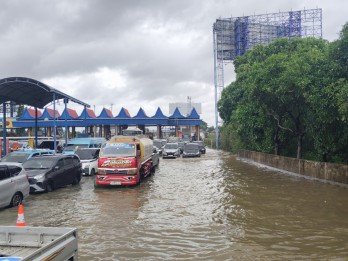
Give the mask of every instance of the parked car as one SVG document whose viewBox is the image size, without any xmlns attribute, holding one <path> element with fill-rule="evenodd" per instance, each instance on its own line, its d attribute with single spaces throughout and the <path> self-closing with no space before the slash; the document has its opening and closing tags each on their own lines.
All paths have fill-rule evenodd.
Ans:
<svg viewBox="0 0 348 261">
<path fill-rule="evenodd" d="M 201 155 L 200 149 L 198 144 L 194 143 L 189 143 L 185 144 L 182 156 L 183 158 L 190 157 L 200 157 Z"/>
<path fill-rule="evenodd" d="M 153 150 L 152 159 L 153 163 L 153 167 L 158 167 L 159 165 L 160 157 L 157 149 L 154 145 Z"/>
<path fill-rule="evenodd" d="M 163 158 L 175 158 L 180 157 L 180 150 L 178 144 L 179 143 L 166 143 L 163 150 L 162 155 Z"/>
<path fill-rule="evenodd" d="M 50 155 L 39 157 L 33 157 L 24 162 L 23 166 L 27 172 L 28 177 L 30 186 L 30 193 L 41 192 L 50 192 L 60 187 L 72 184 L 73 185 L 77 185 L 80 181 L 82 176 L 82 172 L 81 163 L 77 155 L 68 155 L 59 154 L 55 155 Z"/>
<path fill-rule="evenodd" d="M 79 149 L 74 153 L 79 156 L 81 164 L 82 164 L 82 174 L 85 175 L 90 175 L 92 176 L 98 173 L 98 161 L 100 149 L 98 148 L 81 148 L 83 149 Z"/>
<path fill-rule="evenodd" d="M 183 141 L 179 141 L 181 142 L 178 142 L 178 144 L 180 151 L 181 155 L 183 152 L 183 151 L 185 143 Z"/>
<path fill-rule="evenodd" d="M 163 147 L 165 145 L 162 145 L 162 141 L 159 139 L 154 139 L 153 142 L 154 147 L 158 148 L 157 149 L 158 154 L 161 155 L 162 155 Z"/>
<path fill-rule="evenodd" d="M 54 150 L 54 140 L 43 140 L 38 146 L 39 149 L 45 149 Z M 56 140 L 56 150 L 59 154 L 60 153 L 63 151 L 65 143 L 65 140 Z"/>
<path fill-rule="evenodd" d="M 18 163 L 10 162 L 0 163 L 0 206 L 1 208 L 9 206 L 11 207 L 19 205 L 23 200 L 29 196 L 29 192 L 30 188 L 28 180 L 25 169 L 23 168 L 22 164 Z"/>
<path fill-rule="evenodd" d="M 201 154 L 205 154 L 206 152 L 206 148 L 204 143 L 202 142 L 204 141 L 194 141 L 191 143 L 195 143 L 199 145 L 200 150 Z"/>
<path fill-rule="evenodd" d="M 73 154 L 75 153 L 77 149 L 84 148 L 100 148 L 101 146 L 106 140 L 105 138 L 99 138 L 74 138 L 68 141 L 68 142 L 64 148 L 62 153 L 65 154 Z"/>
<path fill-rule="evenodd" d="M 39 156 L 44 155 L 53 155 L 55 151 L 51 150 L 35 150 L 31 149 L 29 150 L 22 150 L 14 151 L 1 158 L 0 162 L 15 162 L 22 163 L 29 159 L 30 158 Z"/>
</svg>

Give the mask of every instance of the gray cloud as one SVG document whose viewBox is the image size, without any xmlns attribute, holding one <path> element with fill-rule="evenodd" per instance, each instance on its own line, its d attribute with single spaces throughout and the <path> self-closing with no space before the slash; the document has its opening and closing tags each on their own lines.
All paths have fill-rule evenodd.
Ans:
<svg viewBox="0 0 348 261">
<path fill-rule="evenodd" d="M 215 20 L 220 17 L 230 17 L 323 7 L 323 28 L 324 38 L 331 41 L 338 38 L 338 34 L 346 20 L 347 3 L 342 0 L 333 0 L 325 4 L 320 0 L 271 1 L 240 1 L 220 0 L 210 1 L 192 0 L 188 1 L 180 0 L 115 1 L 79 0 L 72 1 L 62 0 L 47 1 L 43 0 L 21 1 L 17 0 L 4 0 L 0 12 L 0 26 L 1 30 L 0 43 L 1 60 L 0 65 L 0 77 L 23 76 L 39 80 L 99 108 L 113 106 L 114 115 L 123 107 L 127 107 L 133 115 L 142 107 L 149 114 L 154 113 L 159 105 L 167 115 L 169 102 L 186 102 L 187 96 L 191 96 L 193 102 L 201 102 L 203 111 L 201 117 L 211 125 L 214 125 L 214 77 L 212 27 Z M 226 84 L 234 79 L 233 66 L 228 66 L 225 72 Z"/>
</svg>

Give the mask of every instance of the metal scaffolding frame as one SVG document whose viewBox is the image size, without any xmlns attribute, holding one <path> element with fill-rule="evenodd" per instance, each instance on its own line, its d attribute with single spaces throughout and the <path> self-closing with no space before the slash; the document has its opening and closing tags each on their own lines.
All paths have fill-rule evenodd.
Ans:
<svg viewBox="0 0 348 261">
<path fill-rule="evenodd" d="M 228 63 L 232 63 L 235 58 L 242 55 L 248 50 L 259 44 L 267 44 L 279 38 L 284 38 L 301 37 L 299 38 L 309 37 L 322 38 L 322 8 L 313 9 L 266 14 L 231 18 L 219 18 L 213 25 L 214 64 L 215 103 L 215 117 L 216 139 L 216 148 L 218 148 L 218 118 L 217 103 L 220 98 L 224 85 L 224 65 Z"/>
</svg>

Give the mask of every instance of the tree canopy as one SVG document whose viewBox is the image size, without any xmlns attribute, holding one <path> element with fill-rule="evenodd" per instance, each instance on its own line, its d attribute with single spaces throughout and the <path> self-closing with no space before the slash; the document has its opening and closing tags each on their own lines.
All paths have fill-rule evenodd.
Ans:
<svg viewBox="0 0 348 261">
<path fill-rule="evenodd" d="M 236 150 L 241 148 L 295 157 L 326 161 L 347 162 L 348 151 L 347 147 L 348 133 L 347 125 L 348 115 L 348 106 L 347 102 L 348 94 L 348 23 L 341 30 L 340 38 L 336 41 L 331 43 L 325 40 L 312 38 L 305 38 L 279 39 L 267 45 L 258 45 L 234 61 L 236 80 L 223 90 L 218 106 L 219 113 L 224 122 L 222 133 L 228 131 L 224 134 L 234 138 L 230 149 Z"/>
</svg>

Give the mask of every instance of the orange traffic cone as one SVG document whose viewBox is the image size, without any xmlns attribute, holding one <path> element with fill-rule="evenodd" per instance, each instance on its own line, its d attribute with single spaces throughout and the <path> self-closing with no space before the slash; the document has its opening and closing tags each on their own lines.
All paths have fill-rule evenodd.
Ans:
<svg viewBox="0 0 348 261">
<path fill-rule="evenodd" d="M 26 223 L 24 219 L 24 209 L 22 205 L 23 204 L 19 204 L 18 209 L 18 216 L 16 224 L 16 226 L 26 226 Z"/>
</svg>

